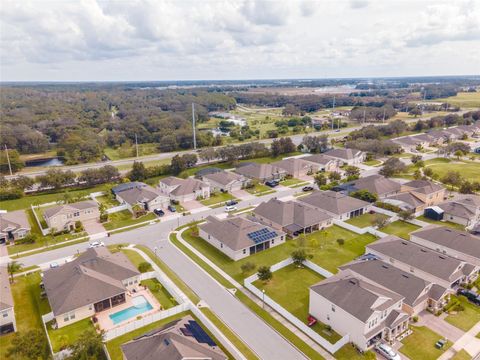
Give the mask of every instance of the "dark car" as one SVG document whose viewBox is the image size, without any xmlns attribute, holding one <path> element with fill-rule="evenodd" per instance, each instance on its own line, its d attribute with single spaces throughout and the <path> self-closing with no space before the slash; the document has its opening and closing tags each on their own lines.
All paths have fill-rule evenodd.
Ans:
<svg viewBox="0 0 480 360">
<path fill-rule="evenodd" d="M 168 208 L 169 211 L 172 212 L 176 212 L 176 207 L 172 205 L 169 205 Z"/>
<path fill-rule="evenodd" d="M 306 192 L 311 191 L 312 191 L 315 189 L 311 186 L 306 186 L 302 188 L 302 191 Z"/>
<path fill-rule="evenodd" d="M 164 211 L 161 209 L 156 209 L 152 212 L 154 212 L 155 215 L 156 213 L 156 215 L 161 217 L 161 216 L 165 215 Z"/>
<path fill-rule="evenodd" d="M 457 294 L 465 297 L 471 302 L 475 304 L 476 305 L 480 305 L 480 296 L 476 293 L 470 290 L 462 288 L 461 288 L 457 290 Z"/>
<path fill-rule="evenodd" d="M 238 201 L 234 200 L 230 200 L 226 201 L 225 205 L 228 206 L 233 206 L 238 204 Z"/>
<path fill-rule="evenodd" d="M 266 181 L 265 184 L 266 185 L 273 188 L 274 187 L 278 186 L 279 184 L 280 183 L 276 180 L 268 180 L 270 181 Z"/>
</svg>

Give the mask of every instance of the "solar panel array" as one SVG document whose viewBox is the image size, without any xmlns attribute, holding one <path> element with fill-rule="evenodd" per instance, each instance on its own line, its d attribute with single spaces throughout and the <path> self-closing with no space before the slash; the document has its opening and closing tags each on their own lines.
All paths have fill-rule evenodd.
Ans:
<svg viewBox="0 0 480 360">
<path fill-rule="evenodd" d="M 187 325 L 186 323 L 186 328 L 190 331 L 193 337 L 200 343 L 205 343 L 209 345 L 210 346 L 216 346 L 216 344 L 211 338 L 196 321 L 191 321 L 191 319 Z"/>
<path fill-rule="evenodd" d="M 268 240 L 275 238 L 278 234 L 274 231 L 272 231 L 267 228 L 263 228 L 263 229 L 249 233 L 246 235 L 256 244 L 261 243 Z"/>
</svg>

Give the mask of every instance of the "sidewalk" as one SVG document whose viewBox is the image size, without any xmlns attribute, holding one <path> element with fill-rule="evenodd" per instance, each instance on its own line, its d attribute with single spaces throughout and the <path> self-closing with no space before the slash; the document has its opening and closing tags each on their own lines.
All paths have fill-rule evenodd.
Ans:
<svg viewBox="0 0 480 360">
<path fill-rule="evenodd" d="M 480 322 L 479 322 L 456 341 L 452 346 L 452 347 L 439 357 L 438 360 L 446 360 L 451 358 L 459 351 L 463 349 L 473 358 L 480 354 L 480 339 L 476 338 L 476 336 L 480 331 Z"/>
</svg>

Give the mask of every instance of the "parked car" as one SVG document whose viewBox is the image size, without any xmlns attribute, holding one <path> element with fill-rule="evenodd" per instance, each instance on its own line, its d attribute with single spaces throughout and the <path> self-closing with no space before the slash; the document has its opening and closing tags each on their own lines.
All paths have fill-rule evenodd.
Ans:
<svg viewBox="0 0 480 360">
<path fill-rule="evenodd" d="M 375 346 L 375 350 L 384 357 L 388 360 L 401 360 L 401 358 L 399 354 L 394 351 L 391 347 L 383 343 L 380 343 Z"/>
<path fill-rule="evenodd" d="M 169 211 L 172 212 L 176 212 L 176 207 L 172 205 L 169 205 L 168 208 Z"/>
<path fill-rule="evenodd" d="M 59 266 L 60 265 L 56 262 L 52 262 L 51 264 L 50 262 L 50 268 L 54 269 L 52 268 L 58 268 Z"/>
<path fill-rule="evenodd" d="M 279 181 L 275 180 L 268 180 L 270 181 L 266 181 L 265 184 L 266 185 L 273 188 L 274 187 L 278 186 L 279 185 Z"/>
<path fill-rule="evenodd" d="M 99 241 L 95 241 L 95 242 L 90 243 L 88 247 L 91 248 L 103 247 L 105 246 L 104 242 Z"/>
<path fill-rule="evenodd" d="M 306 192 L 311 191 L 312 191 L 315 189 L 311 186 L 306 186 L 302 188 L 302 191 Z"/>
<path fill-rule="evenodd" d="M 465 296 L 468 300 L 476 305 L 480 305 L 480 296 L 476 293 L 473 291 L 467 289 L 461 288 L 460 287 L 457 291 L 457 294 L 463 296 Z"/>
<path fill-rule="evenodd" d="M 447 342 L 447 340 L 445 339 L 441 339 L 436 342 L 435 347 L 438 349 L 442 349 Z"/>
<path fill-rule="evenodd" d="M 226 201 L 225 205 L 227 206 L 231 206 L 239 204 L 238 203 L 238 201 L 234 200 L 229 200 L 227 201 Z"/>
<path fill-rule="evenodd" d="M 225 206 L 225 211 L 228 212 L 234 211 L 238 209 L 237 208 L 235 205 L 229 205 Z"/>
<path fill-rule="evenodd" d="M 161 216 L 165 215 L 164 211 L 161 209 L 156 209 L 152 212 L 154 212 L 155 215 L 156 213 L 156 215 L 161 217 Z"/>
</svg>

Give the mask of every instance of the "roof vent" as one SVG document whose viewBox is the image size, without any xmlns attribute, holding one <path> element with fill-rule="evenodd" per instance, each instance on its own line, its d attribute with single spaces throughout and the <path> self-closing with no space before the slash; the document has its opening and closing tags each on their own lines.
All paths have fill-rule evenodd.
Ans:
<svg viewBox="0 0 480 360">
<path fill-rule="evenodd" d="M 445 259 L 447 258 L 443 256 L 439 256 L 440 259 Z"/>
<path fill-rule="evenodd" d="M 358 284 L 357 283 L 355 280 L 351 279 L 349 281 L 350 284 L 354 285 Z"/>
<path fill-rule="evenodd" d="M 408 245 L 408 243 L 403 241 L 401 243 L 404 245 Z"/>
<path fill-rule="evenodd" d="M 387 269 L 390 268 L 386 265 L 382 265 L 383 268 Z"/>
<path fill-rule="evenodd" d="M 423 249 L 420 249 L 421 252 L 427 253 L 427 250 Z"/>
<path fill-rule="evenodd" d="M 402 274 L 403 277 L 408 279 L 410 277 L 408 275 L 404 274 Z"/>
</svg>

